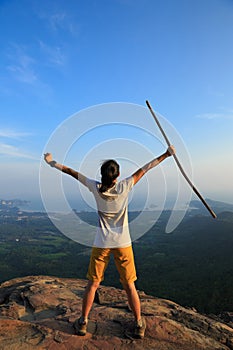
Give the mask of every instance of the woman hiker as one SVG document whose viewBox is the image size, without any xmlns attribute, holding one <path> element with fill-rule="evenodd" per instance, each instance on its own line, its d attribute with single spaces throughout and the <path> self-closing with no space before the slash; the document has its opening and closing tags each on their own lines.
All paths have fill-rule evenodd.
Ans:
<svg viewBox="0 0 233 350">
<path fill-rule="evenodd" d="M 135 317 L 135 323 L 134 336 L 137 338 L 143 338 L 145 333 L 146 325 L 145 319 L 141 315 L 141 309 L 140 300 L 134 283 L 137 278 L 135 269 L 134 258 L 128 224 L 128 196 L 131 189 L 143 176 L 148 171 L 156 166 L 170 156 L 176 153 L 174 146 L 170 146 L 167 151 L 137 170 L 133 175 L 118 182 L 117 180 L 120 174 L 119 164 L 114 160 L 108 160 L 103 163 L 101 167 L 101 183 L 88 178 L 71 168 L 54 161 L 51 153 L 46 153 L 44 156 L 45 161 L 51 166 L 73 177 L 79 181 L 91 191 L 94 196 L 97 205 L 98 213 L 98 225 L 91 255 L 87 276 L 89 281 L 84 294 L 82 306 L 82 314 L 80 318 L 75 321 L 74 326 L 78 335 L 85 335 L 87 331 L 88 316 L 94 301 L 95 293 L 101 282 L 104 278 L 104 273 L 110 258 L 110 254 L 113 254 L 115 263 L 120 276 L 120 281 L 127 294 L 129 305 Z"/>
</svg>

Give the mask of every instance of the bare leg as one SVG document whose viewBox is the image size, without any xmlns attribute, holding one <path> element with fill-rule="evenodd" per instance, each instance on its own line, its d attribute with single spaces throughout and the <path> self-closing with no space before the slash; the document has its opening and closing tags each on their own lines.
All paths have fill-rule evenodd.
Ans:
<svg viewBox="0 0 233 350">
<path fill-rule="evenodd" d="M 95 293 L 100 284 L 99 282 L 89 281 L 87 286 L 85 292 L 83 299 L 82 310 L 82 315 L 83 319 L 87 319 L 92 306 L 94 301 Z"/>
<path fill-rule="evenodd" d="M 132 283 L 124 284 L 123 286 L 127 294 L 128 300 L 130 307 L 131 308 L 134 315 L 136 321 L 139 321 L 141 318 L 141 308 L 140 301 L 135 285 L 133 281 Z"/>
</svg>

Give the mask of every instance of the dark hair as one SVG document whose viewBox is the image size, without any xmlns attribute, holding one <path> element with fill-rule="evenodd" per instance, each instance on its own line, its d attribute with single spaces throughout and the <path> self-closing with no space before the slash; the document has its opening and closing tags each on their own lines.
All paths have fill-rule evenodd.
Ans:
<svg viewBox="0 0 233 350">
<path fill-rule="evenodd" d="M 104 162 L 101 167 L 101 177 L 102 175 L 101 182 L 101 186 L 99 190 L 101 193 L 106 191 L 108 188 L 112 187 L 113 182 L 119 175 L 119 164 L 114 160 L 108 160 Z"/>
</svg>

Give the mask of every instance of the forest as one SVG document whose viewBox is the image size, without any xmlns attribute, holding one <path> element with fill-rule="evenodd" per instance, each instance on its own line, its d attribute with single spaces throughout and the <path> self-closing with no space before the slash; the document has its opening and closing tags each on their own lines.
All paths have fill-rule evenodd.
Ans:
<svg viewBox="0 0 233 350">
<path fill-rule="evenodd" d="M 218 314 L 225 311 L 233 311 L 232 287 L 233 283 L 233 212 L 229 211 L 218 213 L 218 218 L 214 220 L 210 217 L 201 213 L 186 217 L 172 234 L 164 233 L 169 212 L 164 211 L 158 222 L 142 237 L 133 243 L 138 279 L 136 283 L 138 290 L 142 290 L 149 295 L 172 300 L 184 306 L 194 308 L 203 313 L 210 314 Z M 91 248 L 77 243 L 62 235 L 52 223 L 45 213 L 21 213 L 19 218 L 17 210 L 13 209 L 5 215 L 3 209 L 0 213 L 0 282 L 17 277 L 35 275 L 48 275 L 53 276 L 85 279 L 88 266 Z M 110 260 L 103 284 L 121 288 L 118 275 L 113 260 Z M 95 213 L 82 213 L 81 218 L 95 223 Z"/>
</svg>

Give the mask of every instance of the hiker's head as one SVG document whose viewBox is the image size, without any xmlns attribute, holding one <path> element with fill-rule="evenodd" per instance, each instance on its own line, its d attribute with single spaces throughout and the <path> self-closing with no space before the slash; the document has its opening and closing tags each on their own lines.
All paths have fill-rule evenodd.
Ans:
<svg viewBox="0 0 233 350">
<path fill-rule="evenodd" d="M 102 184 L 99 190 L 101 191 L 99 192 L 103 192 L 105 191 L 112 186 L 116 179 L 119 175 L 120 174 L 119 169 L 119 164 L 114 160 L 108 160 L 104 162 L 101 167 L 101 177 L 102 175 L 101 182 Z"/>
</svg>

